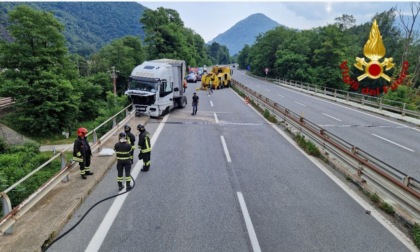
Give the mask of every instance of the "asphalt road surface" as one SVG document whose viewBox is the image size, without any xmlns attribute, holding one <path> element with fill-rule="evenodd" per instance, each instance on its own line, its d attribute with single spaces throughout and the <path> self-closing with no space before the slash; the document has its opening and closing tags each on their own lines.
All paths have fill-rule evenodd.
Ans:
<svg viewBox="0 0 420 252">
<path fill-rule="evenodd" d="M 385 117 L 319 98 L 282 87 L 248 76 L 242 71 L 235 71 L 234 76 L 235 80 L 283 106 L 297 114 L 302 115 L 308 120 L 316 124 L 342 139 L 374 156 L 402 172 L 420 181 L 420 171 L 419 167 L 420 159 L 420 129 L 412 125 L 390 118 Z"/>
<path fill-rule="evenodd" d="M 145 128 L 152 134 L 152 151 L 151 170 L 146 173 L 138 173 L 142 165 L 139 161 L 133 168 L 133 175 L 136 179 L 135 188 L 128 193 L 98 205 L 87 216 L 74 230 L 53 245 L 49 251 L 239 251 L 409 251 L 403 236 L 399 235 L 393 226 L 383 222 L 383 218 L 373 208 L 370 215 L 366 213 L 368 205 L 349 192 L 312 158 L 308 157 L 294 145 L 292 141 L 265 120 L 230 89 L 217 90 L 209 97 L 205 91 L 197 91 L 200 101 L 197 115 L 192 116 L 191 95 L 198 83 L 187 86 L 188 106 L 183 109 L 176 109 L 162 119 L 151 119 Z M 61 231 L 64 232 L 74 225 L 95 202 L 117 193 L 116 169 L 112 168 Z"/>
</svg>

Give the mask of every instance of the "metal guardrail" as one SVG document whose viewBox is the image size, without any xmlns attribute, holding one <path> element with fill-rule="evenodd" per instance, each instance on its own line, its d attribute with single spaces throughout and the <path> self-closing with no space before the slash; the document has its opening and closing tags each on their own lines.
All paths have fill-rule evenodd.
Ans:
<svg viewBox="0 0 420 252">
<path fill-rule="evenodd" d="M 14 102 L 12 98 L 13 97 L 0 97 L 0 109 L 5 108 L 13 104 Z"/>
<path fill-rule="evenodd" d="M 409 116 L 415 118 L 420 119 L 420 111 L 411 110 L 406 108 L 406 103 L 401 102 L 382 98 L 383 97 L 378 97 L 359 93 L 340 90 L 324 87 L 320 87 L 316 85 L 297 81 L 282 79 L 266 78 L 254 75 L 251 76 L 263 80 L 269 81 L 277 85 L 286 85 L 298 88 L 302 90 L 305 90 L 311 93 L 324 95 L 344 100 L 357 103 L 379 109 L 380 110 L 384 110 L 400 114 L 403 116 Z"/>
<path fill-rule="evenodd" d="M 21 179 L 2 192 L 0 192 L 0 196 L 3 210 L 3 217 L 0 221 L 0 236 L 4 234 L 13 234 L 13 224 L 30 209 L 60 182 L 68 182 L 69 180 L 68 176 L 72 168 L 76 167 L 78 163 L 73 161 L 67 162 L 65 152 L 73 148 L 70 147 L 63 150 L 59 153 L 55 155 L 43 164 Z M 58 158 L 61 158 L 61 170 L 51 178 L 27 198 L 18 205 L 12 209 L 10 198 L 8 197 L 7 193 L 11 191 L 31 177 L 33 175 L 45 167 Z M 94 152 L 101 149 L 102 143 L 109 139 L 112 135 L 116 133 L 119 128 L 127 123 L 135 114 L 135 110 L 129 111 L 129 109 L 133 105 L 129 105 L 88 133 L 87 137 L 93 134 L 93 140 L 91 148 L 93 153 Z M 97 131 L 109 123 L 111 120 L 113 123 L 112 128 L 98 140 L 97 135 Z M 125 111 L 125 115 L 124 119 L 117 123 L 117 117 Z"/>
<path fill-rule="evenodd" d="M 303 117 L 295 113 L 264 96 L 234 80 L 232 82 L 233 86 L 237 87 L 249 98 L 283 120 L 283 124 L 294 134 L 301 134 L 312 141 L 321 151 L 328 161 L 345 174 L 351 178 L 364 189 L 373 194 L 378 194 L 384 201 L 393 206 L 398 214 L 412 224 L 420 222 L 420 182 L 412 178 L 406 174 L 385 163 L 357 147 L 343 140 L 326 130 L 307 120 Z"/>
</svg>

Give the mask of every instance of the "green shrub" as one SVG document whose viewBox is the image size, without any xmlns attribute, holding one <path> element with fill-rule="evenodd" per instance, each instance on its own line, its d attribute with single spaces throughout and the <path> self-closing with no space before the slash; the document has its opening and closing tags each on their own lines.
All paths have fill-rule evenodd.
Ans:
<svg viewBox="0 0 420 252">
<path fill-rule="evenodd" d="M 394 214 L 395 212 L 394 208 L 389 204 L 385 202 L 383 202 L 380 204 L 380 208 L 386 212 L 388 214 Z"/>
<path fill-rule="evenodd" d="M 420 247 L 420 225 L 416 223 L 413 228 L 412 233 L 413 231 L 413 239 L 415 244 L 419 249 Z"/>
<path fill-rule="evenodd" d="M 23 145 L 7 146 L 7 152 L 0 155 L 0 191 L 3 191 L 21 179 L 29 173 L 47 161 L 51 158 L 51 153 L 39 153 L 39 145 L 35 143 L 26 143 Z M 61 169 L 61 160 L 57 159 L 36 173 L 31 177 L 8 193 L 10 199 L 13 207 L 19 204 L 55 174 Z M 0 213 L 2 214 L 2 209 Z"/>
<path fill-rule="evenodd" d="M 270 115 L 269 111 L 267 110 L 269 109 L 265 109 L 263 113 L 264 118 L 268 119 L 268 118 Z"/>
<path fill-rule="evenodd" d="M 380 202 L 380 198 L 379 197 L 376 193 L 370 196 L 372 202 L 376 203 L 376 204 Z"/>
<path fill-rule="evenodd" d="M 312 156 L 319 157 L 321 156 L 321 154 L 319 150 L 316 146 L 316 145 L 311 142 L 306 140 L 305 137 L 299 134 L 297 134 L 294 138 L 298 145 L 305 150 L 305 152 Z"/>
</svg>

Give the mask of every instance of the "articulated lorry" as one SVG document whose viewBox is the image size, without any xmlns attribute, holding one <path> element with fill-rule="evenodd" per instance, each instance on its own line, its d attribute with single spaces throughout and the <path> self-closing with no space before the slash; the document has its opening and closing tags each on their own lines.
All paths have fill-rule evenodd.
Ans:
<svg viewBox="0 0 420 252">
<path fill-rule="evenodd" d="M 183 82 L 186 69 L 185 61 L 172 59 L 160 59 L 156 60 L 146 61 L 140 65 L 135 67 L 132 72 L 129 79 L 129 86 L 125 94 L 129 96 L 133 104 L 133 109 L 135 109 L 138 116 L 144 115 L 148 115 L 152 117 L 159 117 L 167 114 L 174 108 L 178 107 L 183 108 L 186 106 L 187 102 L 183 88 Z"/>
</svg>

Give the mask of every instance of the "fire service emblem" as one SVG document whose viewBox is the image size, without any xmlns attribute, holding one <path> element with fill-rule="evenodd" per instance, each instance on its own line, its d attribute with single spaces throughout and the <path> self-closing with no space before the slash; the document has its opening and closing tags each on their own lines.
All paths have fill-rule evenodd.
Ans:
<svg viewBox="0 0 420 252">
<path fill-rule="evenodd" d="M 353 65 L 360 70 L 365 72 L 357 77 L 358 82 L 352 79 L 349 75 L 349 70 L 347 66 L 347 61 L 343 62 L 340 66 L 342 70 L 342 76 L 345 83 L 350 85 L 353 90 L 358 90 L 360 86 L 359 82 L 367 77 L 374 80 L 382 78 L 389 82 L 393 79 L 384 72 L 388 71 L 394 67 L 393 58 L 384 58 L 386 52 L 385 46 L 384 46 L 377 22 L 374 20 L 369 36 L 369 38 L 364 46 L 363 53 L 365 57 L 369 59 L 368 63 L 364 58 L 356 57 L 356 63 Z M 378 95 L 383 92 L 387 93 L 388 89 L 395 90 L 403 81 L 406 76 L 409 65 L 407 61 L 405 61 L 402 67 L 402 71 L 397 79 L 389 86 L 385 85 L 381 87 L 377 87 L 373 89 L 365 87 L 360 90 L 363 94 Z M 383 61 L 381 62 L 382 57 Z"/>
</svg>

